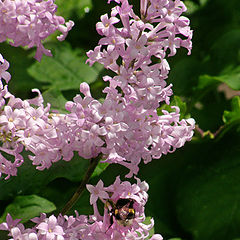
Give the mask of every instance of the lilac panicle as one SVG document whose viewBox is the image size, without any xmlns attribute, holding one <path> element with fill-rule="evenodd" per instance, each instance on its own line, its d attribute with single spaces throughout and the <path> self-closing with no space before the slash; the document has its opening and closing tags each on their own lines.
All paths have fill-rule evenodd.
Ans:
<svg viewBox="0 0 240 240">
<path fill-rule="evenodd" d="M 97 23 L 97 31 L 102 36 L 97 47 L 87 53 L 89 58 L 87 62 L 91 65 L 95 62 L 103 63 L 105 67 L 115 72 L 115 77 L 106 76 L 102 79 L 110 84 L 102 91 L 107 95 L 103 102 L 93 98 L 87 83 L 81 83 L 80 88 L 83 97 L 79 94 L 75 96 L 73 100 L 66 103 L 67 114 L 58 114 L 51 111 L 49 103 L 44 107 L 41 93 L 35 89 L 39 96 L 34 99 L 24 100 L 17 98 L 8 92 L 7 85 L 11 76 L 7 71 L 9 64 L 1 55 L 0 59 L 1 63 L 0 73 L 2 81 L 0 87 L 1 94 L 0 101 L 2 109 L 0 116 L 0 135 L 2 143 L 0 147 L 0 175 L 4 173 L 8 177 L 17 175 L 17 169 L 23 162 L 21 152 L 24 148 L 31 153 L 28 157 L 39 170 L 43 170 L 60 160 L 71 161 L 75 151 L 82 157 L 87 159 L 94 158 L 101 154 L 103 162 L 121 164 L 130 170 L 126 177 L 130 177 L 138 173 L 140 161 L 147 163 L 154 159 L 158 159 L 164 154 L 170 153 L 181 147 L 192 138 L 195 122 L 192 118 L 186 119 L 180 119 L 180 108 L 172 106 L 172 113 L 165 110 L 159 115 L 157 109 L 164 103 L 169 104 L 172 93 L 172 84 L 167 85 L 166 81 L 170 68 L 165 56 L 175 55 L 177 48 L 184 46 L 190 53 L 192 32 L 189 26 L 189 19 L 180 15 L 186 10 L 185 6 L 181 1 L 163 0 L 141 0 L 141 17 L 136 16 L 127 0 L 115 1 L 120 4 L 112 9 L 110 18 L 106 14 L 101 17 L 101 22 Z M 23 2 L 19 0 L 2 2 L 0 6 L 7 6 L 10 15 L 21 5 L 27 14 L 36 2 L 34 0 Z M 37 1 L 37 9 L 41 8 L 41 4 L 52 5 L 52 0 L 46 1 Z M 152 63 L 152 57 L 159 58 L 159 63 Z M 5 155 L 12 155 L 14 161 L 8 160 Z M 52 19 L 44 10 L 40 15 L 47 16 Z M 121 22 L 123 27 L 114 27 Z M 13 21 L 14 18 L 6 18 Z"/>
<path fill-rule="evenodd" d="M 96 202 L 92 203 L 94 210 L 94 214 L 89 216 L 85 215 L 79 215 L 77 211 L 75 216 L 60 215 L 56 217 L 52 215 L 48 217 L 43 213 L 38 217 L 33 218 L 32 222 L 36 224 L 31 228 L 25 228 L 23 224 L 19 223 L 20 220 L 13 220 L 9 214 L 8 215 L 6 221 L 0 225 L 0 230 L 4 230 L 9 232 L 8 236 L 14 240 L 85 240 L 114 240 L 118 239 L 123 240 L 140 240 L 149 239 L 149 231 L 154 227 L 154 221 L 152 218 L 149 224 L 144 223 L 146 218 L 144 213 L 145 205 L 148 199 L 148 184 L 144 181 L 137 179 L 137 183 L 132 184 L 127 181 L 121 181 L 119 177 L 117 177 L 114 183 L 106 188 L 101 180 L 96 186 L 88 185 L 87 186 L 91 194 L 97 197 L 96 201 L 100 200 L 103 205 L 104 209 L 102 216 L 98 211 Z M 112 209 L 114 206 L 109 203 L 115 204 L 120 199 L 128 199 L 133 202 L 134 218 L 126 225 L 121 224 L 113 215 L 113 223 L 111 223 Z M 154 234 L 149 240 L 163 240 L 162 236 L 159 234 Z"/>
<path fill-rule="evenodd" d="M 158 158 L 183 146 L 185 142 L 191 140 L 195 123 L 192 118 L 180 120 L 179 107 L 173 107 L 173 112 L 163 111 L 159 117 L 156 110 L 162 103 L 170 104 L 170 98 L 173 93 L 171 88 L 172 84 L 167 85 L 166 81 L 170 68 L 166 58 L 175 55 L 178 48 L 185 47 L 191 54 L 192 42 L 191 44 L 192 32 L 189 26 L 189 19 L 180 15 L 187 10 L 182 1 L 162 0 L 140 0 L 141 16 L 136 15 L 127 0 L 114 1 L 120 5 L 112 8 L 111 17 L 105 14 L 101 17 L 101 21 L 96 24 L 97 31 L 102 37 L 99 41 L 99 45 L 87 53 L 90 66 L 96 62 L 103 64 L 105 68 L 112 70 L 117 75 L 113 77 L 105 76 L 104 81 L 109 81 L 109 86 L 102 91 L 106 94 L 106 99 L 102 104 L 93 99 L 86 109 L 94 108 L 94 115 L 100 119 L 100 127 L 105 127 L 107 132 L 104 136 L 106 147 L 102 147 L 101 151 L 106 162 L 122 164 L 130 169 L 128 177 L 138 173 L 138 165 L 142 158 L 146 164 L 153 158 Z M 152 62 L 152 57 L 159 59 L 158 63 Z M 123 25 L 118 27 L 120 21 Z M 121 94 L 117 89 L 121 88 Z"/>
<path fill-rule="evenodd" d="M 11 39 L 10 44 L 15 47 L 22 46 L 27 46 L 31 48 L 35 46 L 37 47 L 35 57 L 39 62 L 44 54 L 51 57 L 51 51 L 43 47 L 42 41 L 57 30 L 59 30 L 62 34 L 56 38 L 60 41 L 63 41 L 67 35 L 68 31 L 70 31 L 74 24 L 72 21 L 67 22 L 60 16 L 54 15 L 58 7 L 54 4 L 54 0 L 14 0 L 16 1 L 8 0 L 0 0 L 0 42 L 6 41 L 6 39 Z"/>
</svg>

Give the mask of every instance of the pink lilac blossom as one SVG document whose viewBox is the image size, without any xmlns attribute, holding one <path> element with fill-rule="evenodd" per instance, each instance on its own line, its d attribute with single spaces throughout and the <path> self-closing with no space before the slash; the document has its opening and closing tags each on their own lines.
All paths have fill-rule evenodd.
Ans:
<svg viewBox="0 0 240 240">
<path fill-rule="evenodd" d="M 60 16 L 56 16 L 55 13 L 58 7 L 54 4 L 54 0 L 14 0 L 16 1 L 8 0 L 0 0 L 0 42 L 6 41 L 6 39 L 11 39 L 10 44 L 15 47 L 22 46 L 28 46 L 30 49 L 34 46 L 38 47 L 35 56 L 35 57 L 39 62 L 44 54 L 51 57 L 51 51 L 43 47 L 42 41 L 57 30 L 59 30 L 62 34 L 56 38 L 60 41 L 62 41 L 66 38 L 68 31 L 70 31 L 74 24 L 72 21 L 67 22 Z"/>
<path fill-rule="evenodd" d="M 106 129 L 106 133 L 101 136 L 105 138 L 105 146 L 102 145 L 101 151 L 106 162 L 122 164 L 130 169 L 128 177 L 138 173 L 138 165 L 142 158 L 146 164 L 153 158 L 158 158 L 184 145 L 185 142 L 191 140 L 195 123 L 193 119 L 180 120 L 179 107 L 173 107 L 173 112 L 163 111 L 159 117 L 156 109 L 163 103 L 170 104 L 170 98 L 173 93 L 171 88 L 172 84 L 167 85 L 166 81 L 170 68 L 165 57 L 175 55 L 177 48 L 186 47 L 190 55 L 192 32 L 189 26 L 189 19 L 180 15 L 187 9 L 182 1 L 162 0 L 141 0 L 141 17 L 134 14 L 132 7 L 127 0 L 114 1 L 120 5 L 112 8 L 110 18 L 106 14 L 101 17 L 101 22 L 96 24 L 97 32 L 102 36 L 97 47 L 87 53 L 90 66 L 97 61 L 117 74 L 113 77 L 105 76 L 103 81 L 109 81 L 109 86 L 102 91 L 107 94 L 105 100 L 102 104 L 93 98 L 86 97 L 89 102 L 86 112 L 94 114 L 93 119 L 100 119 L 98 126 Z M 122 27 L 115 27 L 115 23 L 122 21 Z M 158 63 L 152 61 L 152 57 L 159 59 Z M 110 19 L 115 19 L 110 24 Z M 92 124 L 97 124 L 94 120 Z"/>
<path fill-rule="evenodd" d="M 8 61 L 5 60 L 1 54 L 0 55 L 0 80 L 3 79 L 8 83 L 8 82 L 11 78 L 11 77 L 10 73 L 6 71 L 9 67 L 9 65 Z"/>
<path fill-rule="evenodd" d="M 5 174 L 8 178 L 17 174 L 17 169 L 23 162 L 23 158 L 20 154 L 24 147 L 30 153 L 29 158 L 40 171 L 50 167 L 53 163 L 61 160 L 70 161 L 76 150 L 81 157 L 88 159 L 94 158 L 101 154 L 104 162 L 120 164 L 130 169 L 127 178 L 138 173 L 140 161 L 147 163 L 154 159 L 158 159 L 164 154 L 170 153 L 183 146 L 185 142 L 191 140 L 195 123 L 192 118 L 180 120 L 180 111 L 178 107 L 172 107 L 172 113 L 165 110 L 159 115 L 157 111 L 158 107 L 165 103 L 169 104 L 172 93 L 172 84 L 167 85 L 166 80 L 170 68 L 165 58 L 166 51 L 170 51 L 169 55 L 175 54 L 176 46 L 171 43 L 176 42 L 189 41 L 189 45 L 183 44 L 190 52 L 192 32 L 188 26 L 189 22 L 187 18 L 179 16 L 186 9 L 181 1 L 163 0 L 141 1 L 141 18 L 135 15 L 127 0 L 121 0 L 122 5 L 113 8 L 110 19 L 105 15 L 101 18 L 102 22 L 97 24 L 97 30 L 105 38 L 111 38 L 112 44 L 103 49 L 101 44 L 93 50 L 88 52 L 90 66 L 97 61 L 116 73 L 115 77 L 106 76 L 102 79 L 110 84 L 102 91 L 107 95 L 102 103 L 92 97 L 88 84 L 83 82 L 80 86 L 80 91 L 84 96 L 76 95 L 73 100 L 66 103 L 67 114 L 59 114 L 50 112 L 50 104 L 44 106 L 41 93 L 35 89 L 39 96 L 34 99 L 20 100 L 7 91 L 7 84 L 10 79 L 10 74 L 6 71 L 9 65 L 1 56 L 1 76 L 6 82 L 5 87 L 2 80 L 0 88 L 1 94 L 0 135 L 2 143 L 0 151 L 5 153 L 4 157 L 0 152 L 0 175 Z M 160 63 L 154 63 L 150 60 L 152 56 L 160 59 Z M 13 155 L 14 161 L 6 160 L 5 154 Z M 123 28 L 116 28 L 114 24 L 121 21 Z M 31 2 L 27 1 L 24 6 L 28 9 Z M 181 40 L 180 35 L 184 34 L 185 40 Z M 20 0 L 14 3 L 21 6 Z M 121 65 L 118 65 L 117 60 L 121 60 Z M 10 8 L 11 2 L 6 1 Z M 42 2 L 38 2 L 38 6 L 41 6 Z M 13 6 L 11 11 L 15 11 Z"/>
<path fill-rule="evenodd" d="M 64 216 L 60 215 L 56 217 L 52 215 L 48 217 L 43 213 L 38 217 L 33 218 L 32 221 L 36 225 L 31 228 L 25 228 L 23 224 L 19 223 L 20 220 L 13 220 L 11 216 L 8 214 L 5 222 L 0 225 L 0 229 L 8 232 L 9 239 L 16 240 L 87 240 L 112 240 L 110 239 L 131 240 L 135 239 L 142 240 L 146 239 L 155 240 L 163 240 L 162 236 L 159 234 L 155 234 L 150 237 L 148 232 L 154 227 L 154 222 L 152 218 L 149 224 L 144 223 L 145 220 L 144 207 L 148 199 L 148 184 L 144 181 L 137 179 L 137 183 L 131 184 L 126 181 L 122 182 L 118 176 L 114 183 L 108 187 L 104 187 L 102 181 L 95 187 L 91 185 L 86 185 L 91 189 L 98 189 L 100 194 L 98 198 L 104 206 L 104 210 L 103 215 L 100 215 L 97 209 L 96 202 L 93 203 L 95 212 L 97 210 L 97 214 L 88 216 L 84 215 L 80 215 L 76 212 L 76 216 Z M 129 199 L 134 200 L 133 209 L 135 215 L 131 222 L 127 225 L 121 225 L 114 217 L 111 225 L 111 206 L 107 203 L 119 201 L 117 199 Z M 91 192 L 91 195 L 96 194 Z"/>
</svg>

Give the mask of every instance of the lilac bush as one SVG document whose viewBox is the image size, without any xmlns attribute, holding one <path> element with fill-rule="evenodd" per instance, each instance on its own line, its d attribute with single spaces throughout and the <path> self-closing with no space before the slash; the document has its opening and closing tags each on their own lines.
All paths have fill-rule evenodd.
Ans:
<svg viewBox="0 0 240 240">
<path fill-rule="evenodd" d="M 170 104 L 170 98 L 173 94 L 172 85 L 166 82 L 170 68 L 166 58 L 175 55 L 178 48 L 183 47 L 191 53 L 191 46 L 192 31 L 189 26 L 189 19 L 180 15 L 187 9 L 181 0 L 141 0 L 140 16 L 136 15 L 127 0 L 114 1 L 118 5 L 112 8 L 110 17 L 105 13 L 96 26 L 97 31 L 102 37 L 94 50 L 87 51 L 88 61 L 91 67 L 97 61 L 116 75 L 112 77 L 104 75 L 103 80 L 110 84 L 103 91 L 106 95 L 105 99 L 100 102 L 91 95 L 90 88 L 87 83 L 81 83 L 80 92 L 84 97 L 79 94 L 65 104 L 68 114 L 53 112 L 49 103 L 45 105 L 42 95 L 38 89 L 32 89 L 39 94 L 36 98 L 23 100 L 16 97 L 8 91 L 8 83 L 11 77 L 8 71 L 9 63 L 0 54 L 1 97 L 0 134 L 2 143 L 0 149 L 3 154 L 0 153 L 0 176 L 4 175 L 6 179 L 17 174 L 17 168 L 23 164 L 24 159 L 21 154 L 24 149 L 30 153 L 29 158 L 39 171 L 50 168 L 52 164 L 60 160 L 70 161 L 73 157 L 74 152 L 78 152 L 79 156 L 86 159 L 94 159 L 100 156 L 102 162 L 118 164 L 122 165 L 129 169 L 128 178 L 138 174 L 140 161 L 147 163 L 154 159 L 158 159 L 164 154 L 170 153 L 181 147 L 192 138 L 195 125 L 194 119 L 180 119 L 180 109 L 176 106 L 172 106 L 172 111 L 162 110 L 160 114 L 157 109 L 164 104 Z M 89 184 L 85 186 L 91 192 L 90 203 L 93 207 L 95 213 L 91 216 L 79 215 L 76 211 L 76 217 L 64 215 L 46 217 L 43 213 L 40 218 L 31 219 L 36 225 L 32 228 L 25 228 L 19 221 L 13 220 L 9 214 L 6 222 L 0 225 L 1 230 L 7 230 L 12 239 L 70 239 L 145 239 L 149 237 L 149 231 L 153 226 L 153 219 L 149 225 L 145 224 L 144 206 L 148 197 L 147 192 L 148 184 L 137 179 L 137 184 L 131 184 L 127 181 L 121 182 L 119 176 L 112 186 L 105 187 L 101 180 L 95 187 Z M 67 22 L 61 17 L 55 15 L 56 7 L 53 0 L 45 1 L 41 0 L 15 1 L 6 0 L 0 2 L 0 10 L 3 14 L 0 19 L 1 33 L 1 42 L 10 39 L 10 45 L 19 46 L 37 47 L 35 58 L 39 61 L 43 54 L 50 56 L 50 51 L 45 49 L 41 41 L 56 30 L 60 30 L 63 34 L 57 38 L 62 41 L 73 25 L 72 21 Z M 129 226 L 122 226 L 114 217 L 114 206 L 120 199 L 127 199 L 131 201 L 134 217 Z M 102 216 L 99 212 L 97 203 L 98 199 L 104 204 L 104 212 Z M 162 239 L 161 235 L 155 234 L 149 239 L 156 240 Z M 8 159 L 5 154 L 13 156 L 14 161 Z"/>
</svg>

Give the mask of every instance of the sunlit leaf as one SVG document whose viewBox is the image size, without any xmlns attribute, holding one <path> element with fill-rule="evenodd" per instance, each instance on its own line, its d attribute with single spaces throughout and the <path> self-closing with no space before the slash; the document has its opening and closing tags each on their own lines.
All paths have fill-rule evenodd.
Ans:
<svg viewBox="0 0 240 240">
<path fill-rule="evenodd" d="M 167 239 L 170 240 L 183 240 L 180 238 L 170 238 L 172 239 Z"/>
<path fill-rule="evenodd" d="M 215 76 L 203 75 L 199 77 L 199 82 L 197 87 L 198 89 L 202 89 L 213 86 L 213 85 L 216 86 L 216 84 L 221 83 L 225 83 L 231 88 L 234 90 L 240 90 L 240 66 L 232 70 L 228 73 L 223 74 L 225 75 Z"/>
<path fill-rule="evenodd" d="M 28 69 L 29 74 L 38 81 L 44 83 L 48 83 L 48 88 L 52 88 L 56 90 L 62 90 L 79 89 L 80 83 L 85 82 L 90 83 L 94 82 L 97 78 L 99 73 L 99 68 L 95 67 L 91 67 L 85 63 L 87 58 L 84 52 L 79 50 L 73 50 L 69 45 L 61 43 L 62 44 L 55 44 L 52 50 L 53 54 L 53 57 L 48 57 L 44 56 L 41 61 L 34 64 Z"/>
<path fill-rule="evenodd" d="M 62 96 L 62 92 L 56 89 L 51 88 L 43 93 L 43 97 L 45 102 L 47 103 L 51 103 L 51 109 L 54 110 L 58 110 L 62 112 L 66 112 L 65 107 L 65 105 L 67 101 L 63 95 Z"/>
<path fill-rule="evenodd" d="M 151 224 L 151 220 L 152 218 L 153 217 L 149 216 L 147 217 L 146 217 L 145 221 L 143 223 L 147 225 Z M 154 226 L 149 232 L 149 237 L 146 239 L 150 239 L 155 232 L 154 231 Z"/>
<path fill-rule="evenodd" d="M 100 162 L 97 166 L 92 175 L 92 177 L 94 177 L 100 175 L 109 165 L 109 163 L 102 163 Z"/>
<path fill-rule="evenodd" d="M 55 2 L 57 5 L 58 6 L 57 15 L 60 15 L 64 17 L 65 18 L 69 18 L 73 12 L 77 14 L 79 18 L 81 18 L 87 13 L 91 10 L 92 6 L 92 0 L 80 0 L 82 1 L 76 0 L 69 0 L 65 1 L 61 0 L 56 0 Z"/>
<path fill-rule="evenodd" d="M 162 110 L 168 110 L 166 111 L 171 112 L 176 111 L 174 107 L 173 109 L 172 106 L 176 106 L 180 108 L 180 117 L 181 119 L 190 117 L 186 115 L 187 107 L 186 103 L 178 96 L 176 95 L 174 95 L 171 100 L 170 105 L 165 104 L 163 105 L 159 108 L 158 109 L 158 113 L 160 116 Z"/>
<path fill-rule="evenodd" d="M 225 123 L 229 123 L 233 122 L 237 120 L 240 120 L 240 98 L 239 96 L 235 96 L 232 100 L 232 111 L 225 111 L 223 116 L 223 120 Z"/>
</svg>

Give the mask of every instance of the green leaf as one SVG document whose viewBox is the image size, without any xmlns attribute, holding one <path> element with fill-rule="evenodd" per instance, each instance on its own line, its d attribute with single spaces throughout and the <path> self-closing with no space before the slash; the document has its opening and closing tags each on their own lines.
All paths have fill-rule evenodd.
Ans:
<svg viewBox="0 0 240 240">
<path fill-rule="evenodd" d="M 8 86 L 9 91 L 19 97 L 19 96 L 23 99 L 30 98 L 31 94 L 31 89 L 36 88 L 36 86 L 37 82 L 28 74 L 27 69 L 34 61 L 34 59 L 30 59 L 28 56 L 30 51 L 31 50 L 27 51 L 22 48 L 16 48 L 9 45 L 5 43 L 1 43 L 0 46 L 0 51 L 4 58 L 8 61 L 10 65 L 8 70 L 11 75 L 11 79 L 8 85 L 9 87 Z"/>
<path fill-rule="evenodd" d="M 237 129 L 239 132 L 240 128 L 240 97 L 238 96 L 234 96 L 231 103 L 232 107 L 232 111 L 227 111 L 225 110 L 223 114 L 223 121 L 225 124 L 223 127 L 222 131 L 220 132 L 219 137 L 221 137 L 228 131 L 235 126 L 237 126 Z"/>
<path fill-rule="evenodd" d="M 23 223 L 31 219 L 32 218 L 40 215 L 40 213 L 48 213 L 54 211 L 56 208 L 54 204 L 46 199 L 38 196 L 36 195 L 29 195 L 25 196 L 17 196 L 12 203 L 7 206 L 0 220 L 1 222 L 5 221 L 5 218 L 9 212 L 13 219 L 22 219 Z"/>
<path fill-rule="evenodd" d="M 78 154 L 75 154 L 72 160 L 68 162 L 61 160 L 55 163 L 48 169 L 41 171 L 37 170 L 35 166 L 33 166 L 31 161 L 27 158 L 27 152 L 24 152 L 24 158 L 25 160 L 23 165 L 18 169 L 18 173 L 16 177 L 12 177 L 7 180 L 1 179 L 0 184 L 0 200 L 7 200 L 11 198 L 16 195 L 23 194 L 32 194 L 32 193 L 36 194 L 49 183 L 55 179 L 60 178 L 65 178 L 71 181 L 79 182 L 84 175 L 89 164 L 89 160 L 86 160 L 79 157 Z"/>
<path fill-rule="evenodd" d="M 61 43 L 62 44 L 53 44 L 52 50 L 53 54 L 53 57 L 49 57 L 43 56 L 41 62 L 37 62 L 31 66 L 28 70 L 29 74 L 38 81 L 43 83 L 47 83 L 51 86 L 48 87 L 57 90 L 62 90 L 79 89 L 80 83 L 85 82 L 89 84 L 94 82 L 98 77 L 100 67 L 91 67 L 85 63 L 86 59 L 85 53 L 79 50 L 75 50 L 71 49 L 70 45 Z"/>
<path fill-rule="evenodd" d="M 87 169 L 89 165 L 89 160 L 84 159 L 79 157 L 77 153 L 74 156 L 71 161 L 68 162 L 61 160 L 55 163 L 48 169 L 41 171 L 37 170 L 35 166 L 33 166 L 31 161 L 27 158 L 27 152 L 24 152 L 24 164 L 18 169 L 18 173 L 16 177 L 12 177 L 8 180 L 0 179 L 0 200 L 8 200 L 17 195 L 22 194 L 37 194 L 47 185 L 54 180 L 60 178 L 64 178 L 70 181 L 75 182 L 80 182 L 85 174 Z M 108 164 L 106 163 L 99 163 L 94 172 L 92 177 L 96 177 L 103 172 L 107 168 Z"/>
<path fill-rule="evenodd" d="M 196 84 L 198 80 L 198 77 L 202 69 L 202 64 L 196 57 L 192 56 L 186 56 L 182 55 L 180 59 L 173 64 L 171 65 L 171 69 L 169 74 L 168 83 L 172 83 L 173 85 L 173 89 L 175 94 L 181 96 L 188 96 L 192 93 L 192 89 Z"/>
<path fill-rule="evenodd" d="M 192 159 L 189 155 L 189 160 L 184 167 L 178 170 L 182 173 L 177 186 L 177 193 L 174 198 L 177 205 L 177 218 L 183 228 L 193 236 L 191 239 L 198 240 L 209 240 L 216 239 L 220 240 L 231 239 L 240 235 L 240 231 L 238 225 L 240 218 L 240 207 L 239 203 L 240 195 L 240 151 L 239 147 L 240 141 L 239 135 L 233 134 L 227 136 L 217 143 L 198 144 L 193 150 Z"/>
<path fill-rule="evenodd" d="M 228 86 L 234 90 L 240 90 L 240 66 L 237 67 L 233 69 L 231 68 L 226 72 L 222 75 L 215 77 L 216 80 L 227 84 Z"/>
<path fill-rule="evenodd" d="M 211 89 L 209 89 L 213 84 L 215 88 L 217 86 L 215 85 L 219 82 L 213 77 L 208 75 L 202 75 L 198 77 L 200 78 L 199 79 L 198 84 L 196 88 L 198 90 L 202 90 L 206 88 L 208 88 L 209 91 Z"/>
<path fill-rule="evenodd" d="M 235 121 L 236 121 L 240 120 L 240 98 L 239 96 L 235 96 L 235 98 L 234 96 L 231 103 L 232 107 L 232 111 L 224 111 L 223 119 L 224 123 L 228 123 L 229 124 Z"/>
<path fill-rule="evenodd" d="M 92 177 L 94 177 L 99 176 L 102 172 L 106 170 L 106 169 L 109 165 L 109 163 L 102 163 L 100 162 L 97 166 L 92 175 Z"/>
<path fill-rule="evenodd" d="M 150 216 L 146 217 L 146 219 L 142 222 L 147 225 L 151 224 L 151 220 L 152 218 L 153 217 Z M 149 239 L 153 236 L 155 232 L 154 231 L 154 227 L 149 231 L 149 235 L 147 239 Z"/>
<path fill-rule="evenodd" d="M 188 117 L 190 116 L 186 115 L 187 107 L 186 103 L 182 101 L 182 100 L 179 96 L 175 95 L 174 94 L 172 101 L 171 99 L 170 105 L 165 104 L 163 105 L 157 110 L 159 115 L 163 114 L 162 113 L 162 110 L 168 110 L 166 111 L 171 112 L 175 111 L 175 109 L 171 107 L 174 106 L 178 106 L 180 109 L 180 119 L 186 118 L 190 118 Z"/>
<path fill-rule="evenodd" d="M 238 67 L 230 70 L 221 75 L 217 76 L 203 75 L 199 77 L 199 82 L 197 88 L 198 89 L 203 89 L 205 88 L 213 85 L 216 86 L 216 84 L 221 83 L 219 82 L 225 83 L 231 88 L 234 90 L 240 90 L 240 66 Z"/>
<path fill-rule="evenodd" d="M 183 240 L 180 238 L 170 238 L 172 239 L 167 239 L 170 240 Z"/>
<path fill-rule="evenodd" d="M 65 97 L 63 96 L 62 92 L 56 89 L 50 88 L 52 89 L 49 89 L 42 94 L 45 102 L 48 103 L 48 102 L 51 103 L 51 109 L 58 110 L 62 113 L 66 113 L 65 105 L 67 101 Z"/>
<path fill-rule="evenodd" d="M 240 66 L 239 66 L 235 68 L 230 67 L 226 68 L 220 75 L 216 76 L 211 76 L 206 74 L 204 75 L 199 76 L 198 85 L 194 88 L 197 90 L 202 90 L 206 89 L 209 91 L 211 87 L 215 87 L 220 83 L 224 83 L 228 85 L 231 89 L 236 90 L 240 90 Z"/>
<path fill-rule="evenodd" d="M 204 97 L 206 97 L 207 94 L 213 90 L 215 90 L 217 87 L 219 83 L 219 82 L 211 76 L 204 74 L 205 75 L 200 75 L 198 78 L 198 82 L 196 86 L 193 88 L 194 90 L 195 95 L 193 99 L 193 100 L 195 104 Z"/>
<path fill-rule="evenodd" d="M 58 7 L 57 14 L 58 15 L 62 16 L 65 18 L 69 18 L 74 10 L 78 17 L 79 18 L 85 17 L 83 16 L 90 11 L 92 7 L 92 1 L 90 0 L 80 0 L 82 1 L 76 0 L 67 0 L 69 1 L 56 0 L 56 3 Z"/>
<path fill-rule="evenodd" d="M 239 19 L 239 14 L 237 10 L 235 8 L 239 6 L 239 1 L 232 1 L 228 4 L 225 4 L 225 1 L 221 0 L 222 2 L 222 11 L 224 6 L 225 15 L 225 19 L 227 16 L 229 22 L 233 17 L 233 21 L 231 26 L 231 22 L 228 28 L 224 32 L 221 25 L 220 28 L 218 32 L 215 32 L 215 36 L 214 43 L 211 47 L 210 52 L 211 57 L 210 61 L 214 64 L 215 68 L 218 72 L 222 72 L 224 69 L 224 71 L 230 67 L 228 66 L 238 67 L 239 65 L 239 55 L 240 47 L 239 43 L 240 39 L 240 32 L 239 28 L 235 28 L 234 25 L 237 18 Z M 227 13 L 230 9 L 231 13 L 231 17 L 229 18 Z M 228 26 L 225 22 L 225 27 Z M 220 19 L 218 19 L 222 21 L 224 18 Z M 215 3 L 218 4 L 218 1 Z"/>
</svg>

